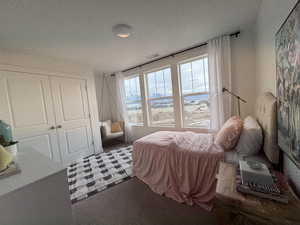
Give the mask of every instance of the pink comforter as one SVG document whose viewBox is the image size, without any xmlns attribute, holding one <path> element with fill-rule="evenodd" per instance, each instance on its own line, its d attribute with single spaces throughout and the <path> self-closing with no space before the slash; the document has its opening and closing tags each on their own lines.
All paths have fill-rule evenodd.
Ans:
<svg viewBox="0 0 300 225">
<path fill-rule="evenodd" d="M 133 173 L 150 187 L 155 193 L 162 194 L 179 202 L 186 203 L 190 205 L 198 205 L 208 210 L 212 209 L 212 201 L 215 195 L 216 181 L 216 174 L 218 170 L 219 162 L 224 159 L 224 153 L 222 149 L 214 144 L 214 134 L 202 134 L 190 132 L 172 132 L 162 131 L 151 134 L 136 141 L 133 146 Z"/>
</svg>

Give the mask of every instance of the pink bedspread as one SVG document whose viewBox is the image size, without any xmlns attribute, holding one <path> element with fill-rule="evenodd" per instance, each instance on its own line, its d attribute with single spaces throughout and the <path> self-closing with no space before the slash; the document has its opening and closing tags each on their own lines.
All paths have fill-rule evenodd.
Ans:
<svg viewBox="0 0 300 225">
<path fill-rule="evenodd" d="M 162 194 L 179 202 L 191 205 L 196 204 L 207 210 L 211 210 L 212 206 L 212 201 L 215 195 L 216 181 L 216 174 L 218 170 L 219 162 L 224 159 L 224 153 L 222 149 L 214 144 L 214 134 L 199 134 L 191 132 L 172 132 L 162 131 L 151 134 L 136 141 L 133 146 L 133 173 L 150 187 L 155 193 Z"/>
</svg>

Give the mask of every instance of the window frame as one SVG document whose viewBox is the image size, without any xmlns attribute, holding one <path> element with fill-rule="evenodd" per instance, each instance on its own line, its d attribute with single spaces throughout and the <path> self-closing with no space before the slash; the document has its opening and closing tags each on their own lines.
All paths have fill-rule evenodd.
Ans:
<svg viewBox="0 0 300 225">
<path fill-rule="evenodd" d="M 209 90 L 206 92 L 195 92 L 187 94 L 184 94 L 183 92 L 181 75 L 181 71 L 180 66 L 183 64 L 192 63 L 192 62 L 206 58 L 209 60 L 208 55 L 207 53 L 196 57 L 191 58 L 181 61 L 177 63 L 178 70 L 179 88 L 180 99 L 181 113 L 181 120 L 182 128 L 189 128 L 202 129 L 206 129 L 210 130 L 211 128 L 211 124 L 212 118 L 210 113 L 210 123 L 209 127 L 205 127 L 189 126 L 186 124 L 185 115 L 185 108 L 184 99 L 185 97 L 203 95 L 209 95 Z M 209 80 L 209 67 L 208 69 L 208 82 Z M 209 101 L 210 103 L 210 98 Z"/>
<path fill-rule="evenodd" d="M 172 128 L 176 127 L 175 108 L 175 100 L 173 83 L 172 68 L 172 66 L 170 65 L 164 65 L 166 66 L 157 67 L 154 69 L 143 72 L 144 79 L 145 83 L 145 97 L 146 107 L 148 119 L 148 127 L 168 128 Z M 172 95 L 170 96 L 158 97 L 154 98 L 150 98 L 149 95 L 149 91 L 148 74 L 153 73 L 164 70 L 166 69 L 170 69 L 171 79 Z M 173 102 L 174 125 L 170 124 L 163 124 L 161 125 L 153 124 L 152 112 L 151 107 L 151 101 L 161 100 L 163 99 L 171 99 Z"/>
<path fill-rule="evenodd" d="M 124 80 L 124 84 L 125 96 L 126 98 L 126 91 L 125 84 L 125 80 L 129 80 L 134 78 L 138 78 L 139 82 L 139 88 L 140 96 L 140 100 L 130 101 L 130 103 L 139 103 L 141 105 L 142 117 L 142 122 L 140 123 L 133 123 L 129 121 L 129 124 L 132 126 L 136 126 L 143 127 L 145 125 L 144 116 L 143 101 L 142 90 L 141 85 L 144 85 L 141 83 L 140 74 L 138 73 L 136 73 L 125 77 Z M 126 99 L 125 98 L 125 102 L 127 114 L 128 116 L 127 103 Z"/>
</svg>

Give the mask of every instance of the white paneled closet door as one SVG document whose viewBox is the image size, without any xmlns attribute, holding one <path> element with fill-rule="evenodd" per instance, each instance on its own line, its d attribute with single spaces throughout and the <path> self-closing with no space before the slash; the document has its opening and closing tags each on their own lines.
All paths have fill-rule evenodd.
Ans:
<svg viewBox="0 0 300 225">
<path fill-rule="evenodd" d="M 47 76 L 43 76 L 20 73 L 12 72 L 3 72 L 6 83 L 3 87 L 7 90 L 2 90 L 7 96 L 7 103 L 9 107 L 11 122 L 13 128 L 15 139 L 19 141 L 18 147 L 20 152 L 25 151 L 29 147 L 38 151 L 56 161 L 61 161 L 60 156 L 55 126 L 55 121 L 49 80 Z"/>
<path fill-rule="evenodd" d="M 93 141 L 91 131 L 90 112 L 88 102 L 88 98 L 86 86 L 86 80 L 82 79 L 51 77 L 51 86 L 55 111 L 56 125 L 62 160 L 65 165 L 66 165 L 75 160 L 81 156 L 86 156 L 94 153 Z"/>
</svg>

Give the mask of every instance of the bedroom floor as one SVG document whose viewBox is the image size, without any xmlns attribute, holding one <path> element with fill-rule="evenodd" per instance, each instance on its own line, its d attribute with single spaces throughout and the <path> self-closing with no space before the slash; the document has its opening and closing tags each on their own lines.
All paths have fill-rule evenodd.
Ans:
<svg viewBox="0 0 300 225">
<path fill-rule="evenodd" d="M 212 214 L 197 207 L 191 207 L 174 201 L 153 193 L 144 183 L 135 178 L 113 187 L 87 199 L 77 203 L 73 207 L 74 221 L 76 225 L 183 225 L 181 224 L 190 225 L 213 225 L 217 224 L 216 218 Z"/>
</svg>

